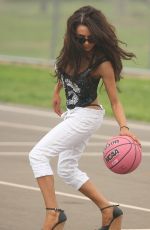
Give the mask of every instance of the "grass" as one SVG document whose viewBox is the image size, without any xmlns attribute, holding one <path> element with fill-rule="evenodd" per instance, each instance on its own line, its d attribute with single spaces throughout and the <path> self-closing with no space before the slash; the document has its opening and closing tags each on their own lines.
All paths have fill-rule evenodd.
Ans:
<svg viewBox="0 0 150 230">
<path fill-rule="evenodd" d="M 23 104 L 51 108 L 52 104 L 53 91 L 56 80 L 52 75 L 52 73 L 50 74 L 48 69 L 37 68 L 28 66 L 6 65 L 2 64 L 4 65 L 0 65 L 0 101 L 3 102 L 10 102 L 19 104 Z M 127 78 L 121 80 L 119 88 L 123 91 L 119 95 L 122 102 L 128 119 L 141 120 L 150 122 L 150 107 L 148 106 L 150 103 L 149 95 L 150 89 L 150 79 L 143 79 Z M 105 107 L 107 116 L 112 116 L 110 105 L 104 88 L 102 88 L 99 93 L 99 98 L 101 102 Z M 62 106 L 65 110 L 65 101 L 64 92 L 61 93 L 62 99 Z"/>
<path fill-rule="evenodd" d="M 0 15 L 0 26 L 1 30 L 0 43 L 0 53 L 5 54 L 23 56 L 28 56 L 42 58 L 51 58 L 52 45 L 55 47 L 55 56 L 57 56 L 62 45 L 67 19 L 76 9 L 84 5 L 91 5 L 91 1 L 78 0 L 78 1 L 61 0 L 61 6 L 56 8 L 58 13 L 60 8 L 60 14 L 57 15 L 58 19 L 53 26 L 52 19 L 53 6 L 50 0 L 46 13 L 40 10 L 40 4 L 38 0 L 27 1 L 1 0 Z M 102 0 L 100 1 L 93 0 L 92 5 L 102 10 L 108 18 L 110 22 L 116 26 L 117 32 L 120 39 L 128 43 L 127 49 L 133 51 L 137 56 L 137 63 L 129 62 L 124 62 L 128 66 L 146 68 L 150 67 L 150 45 L 149 40 L 150 36 L 149 29 L 149 23 L 150 19 L 149 10 L 149 6 L 143 1 L 128 1 L 129 5 L 121 12 L 117 5 L 117 0 L 107 1 Z M 52 42 L 52 35 L 56 26 L 58 21 L 58 31 L 54 45 Z"/>
<path fill-rule="evenodd" d="M 1 83 L 0 86 L 0 100 L 2 101 L 9 102 L 26 104 L 46 107 L 51 106 L 52 90 L 54 86 L 56 80 L 52 77 L 49 75 L 49 71 L 45 69 L 38 69 L 32 68 L 25 66 L 17 66 L 5 65 L 1 65 L 0 68 L 1 75 L 0 78 Z"/>
</svg>

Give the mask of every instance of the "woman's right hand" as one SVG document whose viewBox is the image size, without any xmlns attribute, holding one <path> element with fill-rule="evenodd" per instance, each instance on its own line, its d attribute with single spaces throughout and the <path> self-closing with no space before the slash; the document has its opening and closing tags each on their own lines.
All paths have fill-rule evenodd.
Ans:
<svg viewBox="0 0 150 230">
<path fill-rule="evenodd" d="M 53 99 L 53 108 L 56 114 L 57 113 L 60 117 L 62 113 L 61 108 L 61 99 L 59 95 L 60 94 L 54 94 Z"/>
</svg>

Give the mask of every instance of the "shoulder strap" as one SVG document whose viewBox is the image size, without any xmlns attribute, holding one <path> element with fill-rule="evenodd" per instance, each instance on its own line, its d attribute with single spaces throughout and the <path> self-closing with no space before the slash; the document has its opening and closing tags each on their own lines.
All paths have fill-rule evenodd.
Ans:
<svg viewBox="0 0 150 230">
<path fill-rule="evenodd" d="M 106 61 L 108 61 L 108 60 L 105 56 L 101 56 L 103 57 L 98 58 L 95 62 L 91 67 L 90 70 L 92 71 L 93 70 L 99 65 Z"/>
<path fill-rule="evenodd" d="M 85 70 L 85 71 L 80 74 L 80 77 L 86 77 L 89 75 L 87 74 L 91 74 L 89 73 L 94 70 L 98 65 L 106 61 L 108 61 L 108 59 L 107 58 L 103 56 L 103 57 L 97 59 L 93 65 Z"/>
</svg>

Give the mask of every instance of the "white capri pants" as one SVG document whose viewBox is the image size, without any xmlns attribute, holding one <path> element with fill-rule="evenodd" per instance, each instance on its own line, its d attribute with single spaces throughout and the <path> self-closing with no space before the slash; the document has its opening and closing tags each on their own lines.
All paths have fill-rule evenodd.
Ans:
<svg viewBox="0 0 150 230">
<path fill-rule="evenodd" d="M 105 110 L 101 107 L 99 109 L 76 107 L 75 109 L 69 110 L 62 114 L 63 121 L 61 122 L 43 137 L 34 147 L 29 154 L 29 158 L 30 162 L 35 178 L 54 174 L 50 165 L 50 161 L 51 157 L 59 156 L 58 160 L 58 164 L 57 171 L 59 176 L 64 179 L 66 183 L 72 186 L 78 191 L 82 185 L 90 178 L 83 172 L 78 168 L 78 162 L 85 148 L 86 144 L 93 132 L 99 128 L 102 123 L 104 114 L 105 114 Z"/>
</svg>

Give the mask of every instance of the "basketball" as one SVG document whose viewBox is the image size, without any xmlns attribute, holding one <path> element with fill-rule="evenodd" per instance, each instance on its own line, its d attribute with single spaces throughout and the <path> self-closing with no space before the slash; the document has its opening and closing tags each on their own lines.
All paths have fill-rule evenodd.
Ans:
<svg viewBox="0 0 150 230">
<path fill-rule="evenodd" d="M 139 165 L 141 161 L 142 157 L 142 153 L 141 146 L 130 137 L 128 136 L 115 136 L 108 141 L 103 152 L 103 158 L 106 165 L 112 172 L 119 174 L 127 174 L 135 170 Z"/>
</svg>

